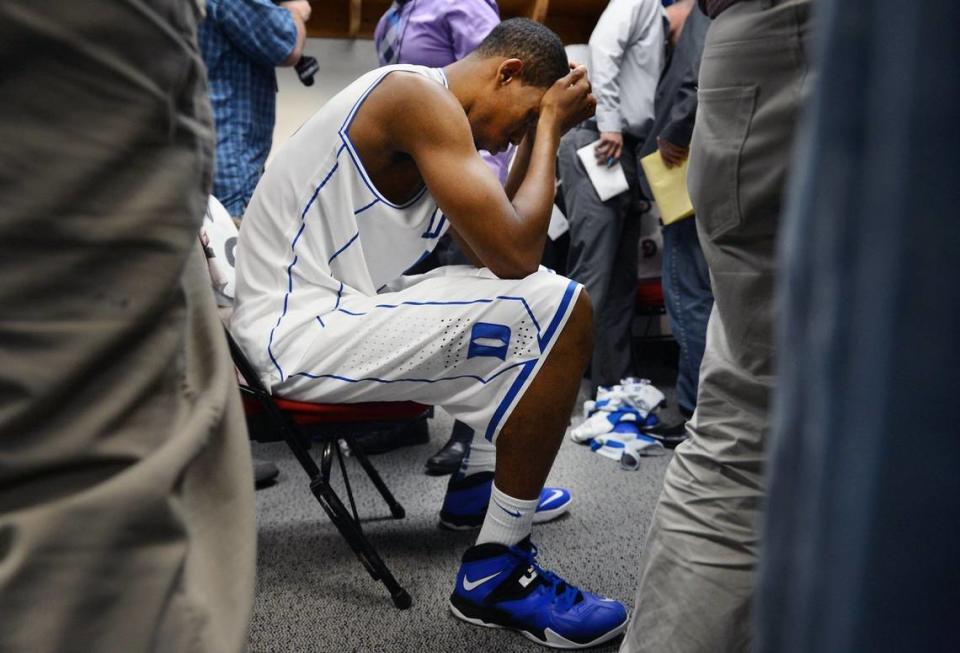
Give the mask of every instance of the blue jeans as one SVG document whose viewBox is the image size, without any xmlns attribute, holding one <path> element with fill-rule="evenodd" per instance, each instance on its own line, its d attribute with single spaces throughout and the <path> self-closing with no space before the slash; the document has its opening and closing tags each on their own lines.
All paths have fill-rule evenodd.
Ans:
<svg viewBox="0 0 960 653">
<path fill-rule="evenodd" d="M 682 220 L 663 227 L 662 283 L 665 302 L 672 330 L 680 349 L 678 366 L 677 401 L 680 412 L 688 418 L 695 409 L 700 366 L 704 351 L 707 323 L 713 304 L 713 298 L 708 269 L 698 238 L 695 219 L 691 218 Z"/>
</svg>

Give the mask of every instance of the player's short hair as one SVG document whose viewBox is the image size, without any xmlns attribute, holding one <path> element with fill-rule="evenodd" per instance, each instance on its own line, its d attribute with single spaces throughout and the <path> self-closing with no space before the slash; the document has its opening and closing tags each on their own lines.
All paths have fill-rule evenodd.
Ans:
<svg viewBox="0 0 960 653">
<path fill-rule="evenodd" d="M 569 64 L 563 44 L 558 35 L 544 25 L 526 18 L 512 18 L 498 24 L 476 49 L 475 53 L 482 57 L 500 56 L 519 59 L 525 63 L 521 77 L 525 83 L 544 88 L 551 86 L 555 81 L 569 73 Z"/>
</svg>

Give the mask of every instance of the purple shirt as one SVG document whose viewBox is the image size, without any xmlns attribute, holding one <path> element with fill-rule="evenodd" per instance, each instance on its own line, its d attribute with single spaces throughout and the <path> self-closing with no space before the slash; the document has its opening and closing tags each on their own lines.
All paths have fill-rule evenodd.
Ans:
<svg viewBox="0 0 960 653">
<path fill-rule="evenodd" d="M 495 0 L 410 0 L 401 7 L 401 37 L 399 41 L 399 63 L 421 65 L 438 68 L 444 67 L 470 54 L 500 21 L 499 11 Z M 505 183 L 509 162 L 513 155 L 512 147 L 505 152 L 495 156 L 481 150 L 481 155 L 501 181 Z M 386 27 L 385 15 L 379 22 L 373 35 L 378 52 Z"/>
<path fill-rule="evenodd" d="M 432 67 L 442 67 L 461 59 L 473 51 L 500 21 L 499 12 L 495 0 L 410 0 L 401 7 L 401 37 L 399 43 L 399 63 L 421 65 Z M 373 35 L 378 49 L 385 31 L 385 22 L 382 16 Z"/>
</svg>

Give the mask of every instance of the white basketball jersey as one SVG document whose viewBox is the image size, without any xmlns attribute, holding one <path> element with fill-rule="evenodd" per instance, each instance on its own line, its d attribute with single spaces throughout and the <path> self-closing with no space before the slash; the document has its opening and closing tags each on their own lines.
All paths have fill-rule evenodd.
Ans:
<svg viewBox="0 0 960 653">
<path fill-rule="evenodd" d="M 369 297 L 432 251 L 448 224 L 424 186 L 403 204 L 393 204 L 375 188 L 348 136 L 351 124 L 369 94 L 393 71 L 418 73 L 447 87 L 443 70 L 411 65 L 393 65 L 370 71 L 347 87 L 321 108 L 277 152 L 258 185 L 245 214 L 238 244 L 236 308 L 232 320 L 233 333 L 255 365 L 262 370 L 279 369 L 284 362 L 296 365 L 304 347 L 302 326 L 336 310 L 344 297 L 357 292 Z"/>
</svg>

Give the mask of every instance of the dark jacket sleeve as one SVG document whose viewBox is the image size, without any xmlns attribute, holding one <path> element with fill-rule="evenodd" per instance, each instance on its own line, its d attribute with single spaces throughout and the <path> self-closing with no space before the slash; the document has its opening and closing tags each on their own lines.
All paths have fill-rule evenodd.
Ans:
<svg viewBox="0 0 960 653">
<path fill-rule="evenodd" d="M 673 106 L 671 107 L 669 120 L 658 136 L 677 146 L 688 147 L 692 136 L 697 106 L 697 68 L 691 64 L 688 69 L 680 86 L 677 91 Z"/>
<path fill-rule="evenodd" d="M 678 86 L 670 110 L 669 119 L 658 135 L 662 138 L 678 146 L 685 147 L 689 146 L 695 121 L 697 106 L 698 74 L 703 51 L 706 32 L 711 21 L 695 6 L 686 21 L 674 56 L 685 63 L 682 80 Z"/>
<path fill-rule="evenodd" d="M 711 18 L 715 18 L 721 13 L 734 4 L 735 4 L 741 0 L 698 0 L 698 4 L 703 13 Z"/>
</svg>

